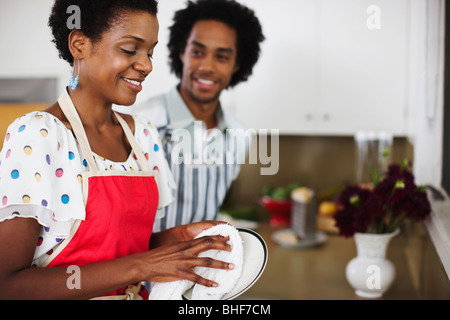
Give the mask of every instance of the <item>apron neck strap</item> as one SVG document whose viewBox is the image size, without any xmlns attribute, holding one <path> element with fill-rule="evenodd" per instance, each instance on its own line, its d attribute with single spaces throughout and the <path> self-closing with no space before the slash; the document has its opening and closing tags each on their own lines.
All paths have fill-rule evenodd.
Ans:
<svg viewBox="0 0 450 320">
<path fill-rule="evenodd" d="M 97 166 L 91 149 L 88 140 L 87 136 L 80 118 L 74 105 L 66 89 L 64 91 L 58 100 L 60 107 L 72 127 L 75 136 L 80 146 L 81 151 L 87 162 L 89 170 L 93 171 L 97 171 Z M 123 118 L 119 116 L 115 111 L 114 113 L 123 129 L 128 140 L 137 158 L 140 167 L 142 171 L 148 171 L 149 166 L 131 130 Z"/>
<path fill-rule="evenodd" d="M 89 144 L 88 139 L 83 126 L 76 109 L 66 89 L 64 91 L 58 100 L 61 109 L 68 120 L 72 128 L 74 134 L 77 140 L 80 147 L 81 151 L 87 162 L 89 170 L 96 170 L 97 166 L 94 159 L 92 151 Z"/>
</svg>

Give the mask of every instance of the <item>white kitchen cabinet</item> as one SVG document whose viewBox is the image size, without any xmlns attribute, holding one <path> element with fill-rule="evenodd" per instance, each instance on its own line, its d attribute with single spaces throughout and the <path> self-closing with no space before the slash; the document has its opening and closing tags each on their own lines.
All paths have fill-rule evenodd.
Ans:
<svg viewBox="0 0 450 320">
<path fill-rule="evenodd" d="M 241 83 L 232 90 L 226 92 L 224 105 L 250 128 L 261 129 L 279 129 L 284 133 L 298 133 L 311 132 L 315 127 L 315 119 L 314 115 L 317 104 L 317 52 L 318 8 L 316 0 L 284 0 L 275 2 L 266 0 L 245 0 L 241 2 L 253 9 L 263 26 L 263 31 L 266 38 L 261 47 L 261 55 L 252 75 L 247 82 Z"/>
<path fill-rule="evenodd" d="M 273 2 L 262 0 L 244 0 L 243 2 L 254 8 L 263 25 L 266 40 L 263 45 L 261 58 L 248 82 L 244 83 L 227 93 L 226 101 L 229 109 L 249 127 L 259 129 L 279 129 L 282 134 L 351 135 L 360 130 L 386 131 L 398 136 L 407 134 L 408 98 L 409 32 L 409 0 L 399 0 L 368 1 L 362 0 L 279 0 L 274 8 Z"/>
<path fill-rule="evenodd" d="M 58 58 L 58 53 L 52 40 L 51 29 L 47 26 L 51 8 L 54 2 L 53 0 L 44 0 L 36 1 L 30 0 L 12 1 L 0 0 L 1 9 L 0 12 L 0 25 L 2 44 L 2 49 L 0 53 L 0 75 L 3 77 L 24 77 L 35 78 L 52 76 L 59 73 L 62 64 Z"/>
<path fill-rule="evenodd" d="M 323 0 L 321 7 L 321 27 L 319 33 L 319 70 L 317 112 L 319 119 L 319 133 L 352 133 L 358 130 L 381 130 L 403 135 L 405 131 L 407 82 L 408 46 L 408 1 L 404 0 L 367 1 L 343 0 Z M 373 20 L 378 17 L 378 22 Z"/>
<path fill-rule="evenodd" d="M 68 63 L 58 58 L 58 52 L 52 40 L 51 30 L 48 26 L 48 19 L 55 0 L 26 0 L 16 1 L 0 0 L 0 37 L 2 44 L 2 49 L 0 52 L 0 77 L 4 79 L 57 79 L 58 92 L 62 90 L 68 81 L 71 68 Z"/>
<path fill-rule="evenodd" d="M 410 102 L 408 66 L 412 63 L 410 59 L 410 27 L 416 23 L 410 13 L 411 0 L 281 0 L 274 2 L 270 0 L 239 0 L 254 10 L 262 23 L 266 40 L 262 45 L 261 57 L 248 81 L 223 94 L 222 104 L 250 128 L 261 129 L 279 129 L 281 134 L 340 135 L 352 135 L 358 130 L 387 131 L 395 135 L 406 135 L 411 126 Z M 53 0 L 40 0 L 39 5 L 33 0 L 12 1 L 0 0 L 0 24 L 4 46 L 0 56 L 0 78 L 58 78 L 61 90 L 66 85 L 70 69 L 67 63 L 58 58 L 47 23 Z M 168 29 L 175 11 L 186 6 L 183 0 L 160 1 L 160 43 L 156 50 L 153 73 L 144 84 L 145 89 L 138 98 L 139 102 L 149 97 L 166 91 L 178 81 L 170 72 L 167 63 L 167 49 Z M 379 8 L 379 29 L 369 29 L 367 23 L 373 21 L 374 11 L 369 8 Z"/>
</svg>

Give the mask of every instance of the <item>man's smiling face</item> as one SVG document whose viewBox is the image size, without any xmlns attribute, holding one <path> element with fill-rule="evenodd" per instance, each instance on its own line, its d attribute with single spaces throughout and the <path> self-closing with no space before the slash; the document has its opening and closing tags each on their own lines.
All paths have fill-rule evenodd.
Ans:
<svg viewBox="0 0 450 320">
<path fill-rule="evenodd" d="M 239 69 L 236 64 L 237 52 L 236 44 L 237 38 L 236 30 L 221 22 L 213 20 L 202 20 L 195 23 L 192 29 L 184 51 L 179 57 L 183 63 L 183 72 L 180 90 L 181 94 L 189 99 L 199 103 L 207 103 L 218 101 L 220 94 L 229 84 L 233 74 Z"/>
</svg>

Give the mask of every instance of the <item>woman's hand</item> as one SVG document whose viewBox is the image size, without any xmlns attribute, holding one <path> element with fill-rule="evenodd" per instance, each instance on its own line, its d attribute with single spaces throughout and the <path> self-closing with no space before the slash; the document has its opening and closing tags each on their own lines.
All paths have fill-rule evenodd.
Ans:
<svg viewBox="0 0 450 320">
<path fill-rule="evenodd" d="M 204 267 L 230 270 L 234 268 L 233 264 L 206 257 L 197 257 L 200 253 L 211 249 L 220 250 L 231 251 L 231 247 L 227 242 L 230 238 L 221 236 L 207 236 L 196 239 L 179 242 L 172 242 L 158 247 L 143 254 L 144 272 L 144 279 L 148 281 L 157 282 L 167 282 L 185 279 L 209 287 L 219 285 L 211 280 L 202 278 L 193 271 L 195 267 Z M 184 237 L 193 238 L 201 231 L 208 228 L 208 224 L 202 223 L 198 223 L 186 228 Z M 209 225 L 210 226 L 216 225 L 214 223 Z"/>
<path fill-rule="evenodd" d="M 223 224 L 227 222 L 217 221 L 201 221 L 203 222 L 191 223 L 193 224 L 184 225 L 177 227 L 180 229 L 179 231 L 182 236 L 182 241 L 185 241 L 193 239 L 199 234 L 203 231 L 215 226 L 219 224 Z"/>
<path fill-rule="evenodd" d="M 200 222 L 190 224 L 178 226 L 156 233 L 152 234 L 150 241 L 149 247 L 150 249 L 160 247 L 158 246 L 174 243 L 191 240 L 195 238 L 199 233 L 216 225 L 226 223 L 222 221 L 204 221 Z"/>
</svg>

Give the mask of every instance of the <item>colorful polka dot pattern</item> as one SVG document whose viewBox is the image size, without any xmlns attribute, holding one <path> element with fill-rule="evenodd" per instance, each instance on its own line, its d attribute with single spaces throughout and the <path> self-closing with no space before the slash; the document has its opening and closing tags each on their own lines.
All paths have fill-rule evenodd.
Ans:
<svg viewBox="0 0 450 320">
<path fill-rule="evenodd" d="M 42 112 L 33 112 L 19 118 L 9 127 L 5 136 L 4 145 L 0 155 L 0 222 L 15 216 L 24 216 L 36 218 L 43 226 L 37 243 L 33 264 L 39 266 L 70 231 L 71 223 L 65 222 L 84 218 L 85 212 L 82 191 L 82 172 L 87 170 L 87 162 L 81 154 L 77 143 L 71 131 L 67 130 L 63 123 L 48 113 Z M 164 175 L 170 175 L 170 172 L 160 168 L 168 168 L 161 146 L 157 130 L 139 118 L 135 118 L 135 136 L 151 168 L 160 172 L 160 178 L 165 179 Z M 100 170 L 140 171 L 139 166 L 133 151 L 125 162 L 114 162 L 94 154 L 95 162 Z M 160 199 L 171 198 L 171 190 L 167 187 L 159 190 Z"/>
<path fill-rule="evenodd" d="M 11 179 L 15 180 L 24 179 L 29 179 L 26 175 L 22 177 L 21 173 L 21 169 L 15 167 L 10 174 Z M 24 155 L 29 156 L 33 156 L 33 146 L 27 144 L 23 147 L 14 145 L 13 147 L 17 149 L 22 149 Z M 17 132 L 18 134 L 25 135 L 27 134 L 27 130 L 35 131 L 32 125 L 23 124 L 18 127 Z M 46 138 L 48 137 L 49 129 L 47 128 L 42 128 L 38 131 L 40 135 L 43 140 L 39 142 L 43 144 L 47 143 Z M 25 193 L 22 197 L 22 203 L 26 204 L 31 202 L 31 196 Z M 57 168 L 55 172 L 55 176 L 60 179 L 63 176 L 64 170 L 61 168 Z M 69 203 L 70 195 L 64 194 L 61 198 L 61 203 L 65 204 Z M 41 182 L 42 175 L 39 171 L 34 173 L 34 178 L 37 183 Z M 47 165 L 51 166 L 52 162 L 51 161 L 52 156 L 49 154 L 45 154 L 45 161 Z M 14 130 L 11 130 L 12 133 L 8 132 L 5 139 L 7 144 L 14 135 Z M 12 148 L 8 148 L 5 154 L 5 159 L 10 159 L 12 154 Z M 75 157 L 74 151 L 68 151 L 68 159 L 72 161 Z M 8 196 L 3 196 L 2 204 L 5 206 L 8 204 Z M 42 204 L 48 205 L 48 199 L 43 199 L 39 202 Z M 41 119 L 43 118 L 41 114 L 35 114 L 35 119 Z M 56 148 L 58 152 L 61 148 L 61 144 L 59 141 Z M 18 212 L 13 212 L 17 215 L 21 214 Z M 21 182 L 22 185 L 26 182 Z"/>
</svg>

